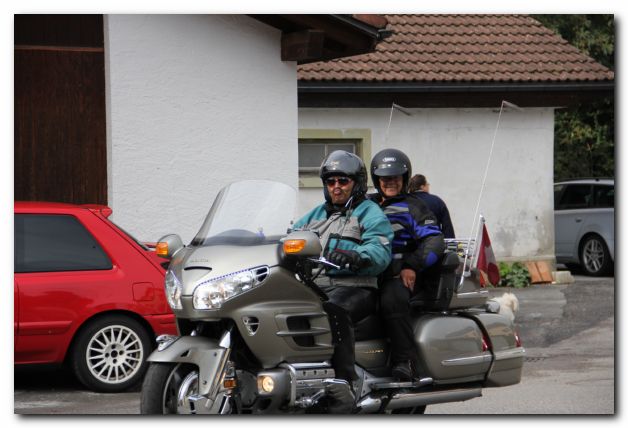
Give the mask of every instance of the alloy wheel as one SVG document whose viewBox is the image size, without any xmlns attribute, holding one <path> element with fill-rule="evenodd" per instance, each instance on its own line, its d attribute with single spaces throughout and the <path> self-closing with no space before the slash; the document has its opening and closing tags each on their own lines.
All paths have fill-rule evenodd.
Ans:
<svg viewBox="0 0 628 428">
<path fill-rule="evenodd" d="M 140 338 L 136 332 L 126 326 L 118 325 L 110 325 L 101 329 L 94 334 L 88 344 L 85 355 L 87 366 L 94 377 L 100 381 L 109 384 L 116 384 L 124 382 L 131 378 L 141 369 L 144 355 L 144 349 Z"/>
<path fill-rule="evenodd" d="M 582 251 L 583 262 L 587 271 L 592 273 L 596 273 L 600 271 L 604 265 L 605 259 L 605 254 L 604 250 L 603 245 L 599 240 L 595 239 L 589 239 L 585 244 Z"/>
</svg>

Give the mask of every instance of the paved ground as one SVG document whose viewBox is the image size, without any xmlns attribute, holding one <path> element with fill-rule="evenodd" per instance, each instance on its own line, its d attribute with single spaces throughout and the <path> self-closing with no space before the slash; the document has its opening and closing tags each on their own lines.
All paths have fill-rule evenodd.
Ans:
<svg viewBox="0 0 628 428">
<path fill-rule="evenodd" d="M 521 308 L 516 320 L 527 354 L 521 384 L 510 387 L 484 390 L 483 396 L 466 402 L 429 406 L 427 414 L 613 414 L 615 410 L 614 323 L 615 302 L 614 278 L 598 279 L 578 276 L 572 285 L 545 285 L 513 290 L 493 289 L 492 294 L 499 295 L 505 291 L 512 291 L 519 297 Z M 61 369 L 16 370 L 13 395 L 15 414 L 138 414 L 140 394 L 136 391 L 121 394 L 102 394 L 85 391 L 70 374 Z"/>
<path fill-rule="evenodd" d="M 615 399 L 615 319 L 614 278 L 592 278 L 577 275 L 574 285 L 542 285 L 513 290 L 520 300 L 521 308 L 516 320 L 526 351 L 526 355 L 521 383 L 510 387 L 483 390 L 483 397 L 463 402 L 429 406 L 426 414 L 481 414 L 570 415 L 579 414 L 612 415 L 617 411 Z M 498 295 L 502 293 L 501 288 L 490 292 Z"/>
</svg>

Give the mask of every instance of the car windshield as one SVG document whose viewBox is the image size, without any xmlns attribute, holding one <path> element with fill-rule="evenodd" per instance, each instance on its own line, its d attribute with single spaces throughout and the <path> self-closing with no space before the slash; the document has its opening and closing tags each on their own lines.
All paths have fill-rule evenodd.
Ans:
<svg viewBox="0 0 628 428">
<path fill-rule="evenodd" d="M 296 192 L 294 188 L 285 184 L 266 180 L 245 180 L 232 183 L 221 190 L 217 196 L 201 228 L 190 244 L 192 246 L 227 245 L 261 245 L 278 242 L 280 238 L 286 235 L 294 216 L 296 207 Z"/>
</svg>

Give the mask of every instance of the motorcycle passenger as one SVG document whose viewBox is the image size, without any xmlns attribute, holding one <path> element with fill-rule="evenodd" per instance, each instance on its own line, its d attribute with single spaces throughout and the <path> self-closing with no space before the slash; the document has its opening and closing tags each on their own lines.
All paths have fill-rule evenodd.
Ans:
<svg viewBox="0 0 628 428">
<path fill-rule="evenodd" d="M 408 195 L 407 188 L 411 170 L 411 162 L 403 152 L 395 149 L 386 149 L 377 153 L 373 158 L 371 164 L 371 178 L 378 193 L 368 197 L 378 202 L 391 223 L 394 233 L 392 244 L 393 259 L 391 264 L 381 277 L 380 294 L 381 312 L 391 344 L 392 375 L 399 380 L 408 381 L 420 376 L 420 366 L 411 321 L 409 300 L 414 294 L 418 275 L 431 267 L 435 267 L 445 249 L 445 242 L 434 215 L 423 201 Z"/>
<path fill-rule="evenodd" d="M 354 367 L 355 359 L 353 324 L 376 311 L 376 300 L 371 292 L 377 288 L 377 276 L 383 272 L 391 261 L 391 241 L 394 233 L 388 220 L 378 205 L 366 198 L 367 184 L 367 174 L 365 165 L 359 157 L 346 151 L 338 150 L 329 154 L 322 162 L 319 175 L 323 182 L 325 202 L 310 211 L 295 223 L 293 230 L 304 229 L 316 231 L 320 236 L 324 257 L 341 268 L 327 270 L 326 275 L 316 279 L 316 283 L 329 296 L 329 302 L 324 303 L 332 325 L 337 321 L 334 331 L 341 332 L 334 340 L 336 345 L 331 362 L 337 377 L 346 380 L 350 386 L 357 377 Z M 331 385 L 327 390 L 333 399 L 329 409 L 333 413 L 351 412 L 355 398 L 351 390 L 341 385 Z"/>
<path fill-rule="evenodd" d="M 430 193 L 430 183 L 428 183 L 426 177 L 421 174 L 416 174 L 410 178 L 408 186 L 407 193 L 412 195 L 424 201 L 435 216 L 442 231 L 445 238 L 455 239 L 455 234 L 448 207 L 442 199 L 436 195 Z"/>
</svg>

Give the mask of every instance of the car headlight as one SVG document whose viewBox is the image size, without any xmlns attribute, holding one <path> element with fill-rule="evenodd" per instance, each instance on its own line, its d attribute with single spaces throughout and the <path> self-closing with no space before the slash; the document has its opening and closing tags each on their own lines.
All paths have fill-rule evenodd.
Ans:
<svg viewBox="0 0 628 428">
<path fill-rule="evenodd" d="M 220 308 L 224 302 L 256 287 L 261 284 L 263 280 L 268 274 L 268 267 L 240 271 L 212 279 L 198 285 L 194 291 L 193 298 L 193 305 L 195 309 L 204 310 Z"/>
<path fill-rule="evenodd" d="M 182 291 L 182 285 L 174 273 L 170 269 L 165 276 L 165 289 L 167 300 L 169 304 L 172 309 L 182 309 L 181 297 Z"/>
</svg>

